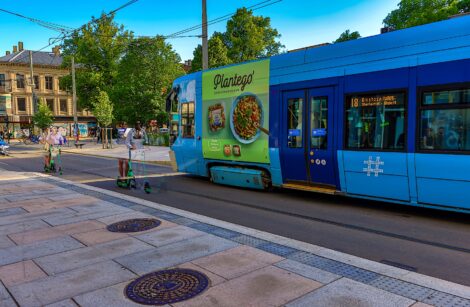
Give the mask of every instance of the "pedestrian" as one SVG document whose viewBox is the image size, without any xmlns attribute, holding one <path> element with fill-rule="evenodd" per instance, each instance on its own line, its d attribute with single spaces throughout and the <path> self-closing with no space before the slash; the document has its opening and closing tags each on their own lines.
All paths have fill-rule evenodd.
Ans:
<svg viewBox="0 0 470 307">
<path fill-rule="evenodd" d="M 95 142 L 100 143 L 101 139 L 101 128 L 99 125 L 96 130 L 96 134 L 97 138 L 96 140 L 98 140 Z"/>
</svg>

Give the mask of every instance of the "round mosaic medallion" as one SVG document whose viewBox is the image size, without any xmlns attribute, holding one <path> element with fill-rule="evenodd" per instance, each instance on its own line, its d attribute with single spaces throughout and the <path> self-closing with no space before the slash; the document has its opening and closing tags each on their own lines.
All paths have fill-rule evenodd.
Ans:
<svg viewBox="0 0 470 307">
<path fill-rule="evenodd" d="M 170 304 L 190 299 L 203 292 L 209 286 L 209 280 L 207 276 L 197 271 L 189 269 L 172 269 L 154 272 L 147 274 L 139 278 L 132 282 L 126 287 L 125 292 L 128 298 L 137 303 L 148 305 L 161 305 Z"/>
<path fill-rule="evenodd" d="M 126 220 L 114 223 L 107 226 L 107 230 L 113 232 L 121 232 L 126 233 L 144 231 L 154 228 L 160 225 L 162 223 L 158 220 L 154 219 L 143 218 L 138 219 L 134 219 Z"/>
</svg>

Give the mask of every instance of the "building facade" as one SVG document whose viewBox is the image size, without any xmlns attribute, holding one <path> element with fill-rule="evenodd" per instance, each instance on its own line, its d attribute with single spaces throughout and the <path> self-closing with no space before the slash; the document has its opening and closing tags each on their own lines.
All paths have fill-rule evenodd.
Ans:
<svg viewBox="0 0 470 307">
<path fill-rule="evenodd" d="M 54 125 L 65 128 L 69 136 L 72 132 L 73 116 L 72 94 L 60 87 L 59 78 L 70 74 L 70 70 L 62 68 L 62 59 L 58 47 L 53 48 L 52 52 L 32 52 L 33 70 L 33 78 L 31 78 L 30 61 L 30 51 L 23 49 L 23 43 L 19 42 L 18 46 L 13 46 L 13 52 L 7 51 L 5 56 L 0 57 L 0 131 L 10 131 L 13 137 L 18 137 L 33 128 L 32 119 L 34 114 L 33 89 L 38 104 L 41 99 L 45 101 L 54 114 Z M 77 109 L 78 122 L 81 136 L 87 136 L 96 126 L 96 120 L 89 111 Z"/>
</svg>

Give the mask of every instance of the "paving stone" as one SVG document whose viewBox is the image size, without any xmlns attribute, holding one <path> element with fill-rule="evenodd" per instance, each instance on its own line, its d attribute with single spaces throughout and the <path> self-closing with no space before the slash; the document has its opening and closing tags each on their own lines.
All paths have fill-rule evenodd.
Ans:
<svg viewBox="0 0 470 307">
<path fill-rule="evenodd" d="M 69 215 L 74 213 L 74 211 L 67 208 L 60 208 L 54 209 L 46 212 L 30 213 L 26 213 L 13 216 L 0 217 L 0 226 L 15 224 L 17 223 L 35 219 L 58 218 L 60 218 L 64 216 Z"/>
<path fill-rule="evenodd" d="M 418 302 L 416 303 L 409 307 L 434 307 L 434 306 L 426 304 L 421 302 Z"/>
<path fill-rule="evenodd" d="M 45 271 L 50 275 L 59 273 L 75 269 L 99 262 L 126 255 L 138 252 L 140 253 L 153 248 L 153 247 L 139 240 L 130 237 L 109 242 L 62 253 L 39 258 L 34 261 Z"/>
<path fill-rule="evenodd" d="M 132 212 L 128 212 L 116 215 L 106 217 L 102 218 L 99 218 L 98 221 L 107 225 L 115 223 L 121 221 L 129 219 L 142 218 L 154 218 L 154 217 L 148 214 L 140 212 L 134 211 L 130 211 Z"/>
<path fill-rule="evenodd" d="M 129 236 L 125 233 L 121 233 L 111 232 L 106 229 L 97 229 L 99 230 L 94 230 L 89 232 L 85 232 L 73 235 L 73 237 L 81 242 L 86 245 L 89 246 L 98 244 L 128 237 Z"/>
<path fill-rule="evenodd" d="M 29 244 L 11 247 L 0 250 L 0 264 L 1 266 L 13 263 L 20 261 L 30 260 L 35 258 L 58 253 L 75 249 L 82 247 L 84 246 L 81 243 L 74 239 L 70 237 L 62 237 L 53 239 L 37 242 Z"/>
<path fill-rule="evenodd" d="M 84 196 L 83 195 L 79 193 L 72 192 L 68 192 L 60 195 L 50 196 L 47 198 L 53 201 L 56 201 L 73 199 L 79 198 Z"/>
<path fill-rule="evenodd" d="M 139 274 L 144 274 L 156 270 L 177 265 L 202 257 L 238 246 L 237 243 L 211 235 L 205 235 L 198 237 L 189 239 L 160 247 L 153 250 L 137 253 L 114 259 L 119 263 L 133 271 Z"/>
<path fill-rule="evenodd" d="M 0 210 L 0 217 L 15 215 L 23 213 L 27 213 L 27 211 L 22 208 L 18 207 L 14 208 L 10 208 L 2 210 Z"/>
<path fill-rule="evenodd" d="M 206 307 L 213 306 L 235 307 L 244 306 L 281 306 L 290 301 L 314 290 L 321 286 L 321 284 L 312 280 L 308 279 L 273 266 L 264 268 L 231 280 L 211 288 L 200 295 L 190 300 L 179 303 L 173 304 L 173 306 L 202 306 Z"/>
<path fill-rule="evenodd" d="M 26 231 L 30 230 L 34 230 L 46 228 L 50 227 L 51 226 L 41 220 L 33 220 L 31 221 L 25 221 L 16 223 L 13 225 L 8 225 L 0 226 L 0 234 L 4 235 L 8 235 L 12 234 Z"/>
<path fill-rule="evenodd" d="M 8 287 L 19 284 L 27 282 L 47 276 L 32 260 L 29 260 L 7 265 L 0 267 L 0 280 Z"/>
<path fill-rule="evenodd" d="M 159 247 L 173 243 L 205 235 L 205 233 L 200 231 L 194 230 L 190 228 L 183 226 L 178 226 L 162 229 L 158 229 L 160 226 L 156 230 L 140 235 L 134 236 L 138 239 L 157 247 Z"/>
<path fill-rule="evenodd" d="M 117 206 L 111 203 L 95 199 L 94 203 L 75 205 L 70 207 L 70 209 L 74 210 L 79 213 L 87 214 L 96 212 L 100 212 L 115 209 L 121 212 L 132 212 L 131 210 Z"/>
<path fill-rule="evenodd" d="M 307 278 L 312 279 L 324 284 L 330 283 L 342 277 L 340 276 L 320 269 L 307 265 L 288 259 L 287 259 L 275 264 L 278 267 L 292 272 L 303 276 Z"/>
<path fill-rule="evenodd" d="M 42 229 L 23 232 L 9 235 L 10 238 L 17 244 L 26 244 L 39 241 L 46 240 L 58 237 L 89 231 L 97 229 L 104 228 L 104 224 L 94 221 L 87 221 L 78 223 L 62 225 L 62 226 L 51 227 Z"/>
<path fill-rule="evenodd" d="M 287 307 L 310 306 L 328 307 L 347 306 L 355 307 L 370 306 L 393 307 L 408 306 L 412 305 L 415 301 L 358 282 L 345 278 L 341 278 L 290 303 L 285 306 Z"/>
<path fill-rule="evenodd" d="M 125 297 L 124 292 L 128 282 L 125 282 L 105 288 L 101 289 L 91 292 L 79 295 L 74 297 L 74 300 L 82 307 L 110 306 L 115 307 L 125 307 L 129 306 L 140 307 L 144 305 L 135 303 Z"/>
<path fill-rule="evenodd" d="M 282 257 L 268 253 L 252 247 L 246 246 L 240 246 L 227 250 L 205 257 L 193 260 L 192 263 L 193 263 L 227 279 L 231 279 L 270 265 L 284 259 Z"/>
<path fill-rule="evenodd" d="M 212 287 L 227 281 L 227 279 L 223 278 L 223 277 L 216 274 L 207 270 L 204 268 L 196 265 L 190 262 L 188 262 L 177 266 L 177 268 L 191 269 L 205 274 L 209 279 L 210 283 L 210 287 Z"/>
<path fill-rule="evenodd" d="M 105 261 L 65 273 L 47 277 L 21 285 L 14 286 L 10 288 L 12 294 L 19 304 L 24 307 L 33 306 L 41 306 L 57 302 L 97 289 L 106 287 L 126 281 L 136 277 L 133 273 L 123 268 L 114 262 L 110 261 Z"/>
<path fill-rule="evenodd" d="M 0 306 L 5 307 L 17 307 L 16 303 L 14 301 L 0 280 Z"/>
<path fill-rule="evenodd" d="M 46 305 L 45 307 L 77 307 L 78 305 L 74 303 L 71 299 L 67 299 L 56 303 Z"/>
<path fill-rule="evenodd" d="M 15 245 L 13 241 L 11 240 L 6 236 L 0 235 L 0 249 L 1 249 L 13 246 Z"/>
<path fill-rule="evenodd" d="M 62 217 L 58 217 L 56 216 L 48 218 L 44 218 L 45 221 L 51 225 L 56 226 L 68 224 L 81 222 L 83 221 L 92 220 L 104 217 L 109 216 L 115 215 L 123 213 L 122 211 L 114 209 L 109 209 L 109 210 L 97 212 L 86 214 L 75 214 L 70 216 Z"/>
</svg>

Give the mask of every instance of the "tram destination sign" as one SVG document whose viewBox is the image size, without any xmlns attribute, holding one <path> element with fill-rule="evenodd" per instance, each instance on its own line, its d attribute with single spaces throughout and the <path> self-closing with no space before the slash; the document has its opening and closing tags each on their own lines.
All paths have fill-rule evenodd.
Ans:
<svg viewBox="0 0 470 307">
<path fill-rule="evenodd" d="M 387 94 L 385 95 L 375 95 L 353 96 L 351 98 L 351 108 L 367 107 L 390 106 L 399 105 L 403 105 L 403 100 L 404 94 Z"/>
</svg>

